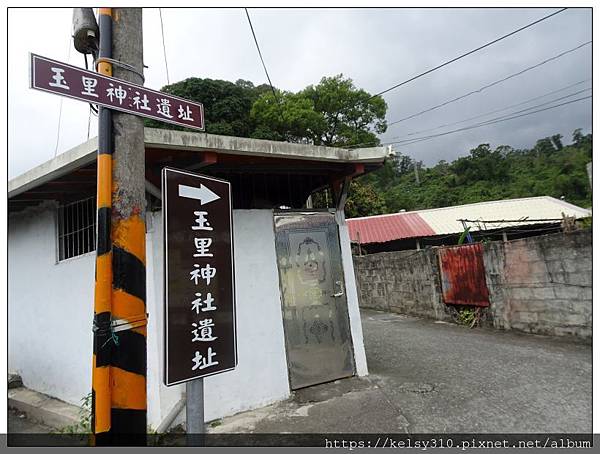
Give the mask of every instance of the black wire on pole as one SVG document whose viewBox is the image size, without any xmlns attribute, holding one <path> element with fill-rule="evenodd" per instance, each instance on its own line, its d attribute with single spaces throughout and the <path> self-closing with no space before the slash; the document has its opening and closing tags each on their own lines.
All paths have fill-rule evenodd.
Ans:
<svg viewBox="0 0 600 454">
<path fill-rule="evenodd" d="M 531 70 L 553 61 L 577 50 L 587 45 L 591 44 L 592 41 L 588 41 L 566 51 L 560 53 L 517 72 L 492 82 L 477 89 L 424 110 L 400 119 L 389 123 L 387 126 L 389 127 L 404 121 L 408 120 L 437 109 L 483 91 L 494 86 L 525 73 Z"/>
<path fill-rule="evenodd" d="M 162 14 L 162 9 L 158 7 L 159 11 L 159 14 L 161 26 L 162 42 L 164 59 L 166 71 L 167 84 L 170 85 L 169 71 L 168 68 L 166 50 L 164 32 L 164 28 Z"/>
<path fill-rule="evenodd" d="M 91 103 L 89 103 L 90 110 L 96 117 L 98 113 L 98 108 Z M 84 56 L 85 66 L 86 70 L 89 69 L 87 54 L 82 55 Z M 88 125 L 88 139 L 89 137 L 89 123 Z"/>
<path fill-rule="evenodd" d="M 249 23 L 256 47 L 258 51 L 259 56 L 272 92 L 274 97 L 279 105 L 279 98 L 277 95 L 272 83 L 264 61 L 253 27 L 247 8 L 244 8 Z"/>
<path fill-rule="evenodd" d="M 458 56 L 439 65 L 421 73 L 395 85 L 389 88 L 379 92 L 371 97 L 370 99 L 379 96 L 417 79 L 452 63 L 498 42 L 537 24 L 554 16 L 564 11 L 569 8 L 562 8 L 562 9 L 541 18 L 522 27 L 474 49 Z"/>
</svg>

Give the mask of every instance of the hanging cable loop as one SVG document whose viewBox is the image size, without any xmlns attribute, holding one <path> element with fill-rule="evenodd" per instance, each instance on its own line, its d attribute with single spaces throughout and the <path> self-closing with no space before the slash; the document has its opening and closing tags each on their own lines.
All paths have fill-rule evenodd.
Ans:
<svg viewBox="0 0 600 454">
<path fill-rule="evenodd" d="M 142 84 L 145 82 L 145 78 L 142 72 L 138 71 L 134 66 L 127 63 L 121 62 L 121 61 L 106 57 L 98 57 L 94 62 L 96 70 L 97 71 L 99 63 L 109 63 L 113 65 L 129 71 L 134 73 L 139 76 L 142 80 Z"/>
</svg>

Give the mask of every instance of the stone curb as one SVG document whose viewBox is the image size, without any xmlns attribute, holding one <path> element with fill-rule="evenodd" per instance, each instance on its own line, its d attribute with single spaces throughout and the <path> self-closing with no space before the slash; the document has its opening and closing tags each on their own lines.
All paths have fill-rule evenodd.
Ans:
<svg viewBox="0 0 600 454">
<path fill-rule="evenodd" d="M 22 387 L 8 390 L 8 406 L 26 413 L 29 419 L 56 429 L 61 429 L 67 426 L 78 424 L 80 417 L 80 408 L 76 406 L 26 388 Z"/>
</svg>

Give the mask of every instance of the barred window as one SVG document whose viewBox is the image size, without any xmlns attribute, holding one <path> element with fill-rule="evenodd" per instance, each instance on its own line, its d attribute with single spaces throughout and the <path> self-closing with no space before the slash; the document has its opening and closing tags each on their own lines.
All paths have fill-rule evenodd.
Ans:
<svg viewBox="0 0 600 454">
<path fill-rule="evenodd" d="M 91 197 L 86 199 L 63 205 L 58 208 L 58 257 L 59 261 L 78 256 L 95 250 L 96 246 L 96 204 L 95 197 Z"/>
</svg>

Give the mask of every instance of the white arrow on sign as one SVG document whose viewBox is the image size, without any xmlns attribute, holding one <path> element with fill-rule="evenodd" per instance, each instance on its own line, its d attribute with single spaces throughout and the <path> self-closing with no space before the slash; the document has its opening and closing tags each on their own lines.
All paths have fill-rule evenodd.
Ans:
<svg viewBox="0 0 600 454">
<path fill-rule="evenodd" d="M 184 185 L 178 185 L 179 189 L 179 196 L 182 197 L 196 199 L 200 200 L 201 205 L 207 204 L 220 198 L 220 197 L 204 185 L 200 184 L 200 188 Z"/>
</svg>

